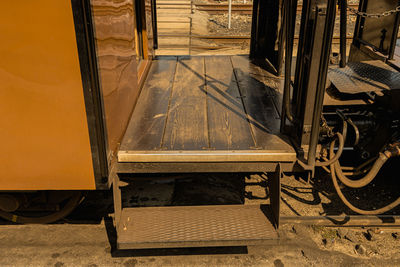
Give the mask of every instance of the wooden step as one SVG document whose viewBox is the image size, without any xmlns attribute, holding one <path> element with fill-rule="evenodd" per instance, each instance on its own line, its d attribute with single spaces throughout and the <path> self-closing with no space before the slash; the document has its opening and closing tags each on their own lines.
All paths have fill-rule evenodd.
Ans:
<svg viewBox="0 0 400 267">
<path fill-rule="evenodd" d="M 168 15 L 169 17 L 174 16 L 177 14 L 181 14 L 189 15 L 191 14 L 191 10 L 189 9 L 182 9 L 173 8 L 169 9 L 157 9 L 157 16 L 160 15 Z"/>
<path fill-rule="evenodd" d="M 190 5 L 191 3 L 191 1 L 185 0 L 170 0 L 172 1 L 164 0 L 157 0 L 157 5 L 172 4 L 186 4 Z"/>
<path fill-rule="evenodd" d="M 278 243 L 279 236 L 272 222 L 274 219 L 269 205 L 220 205 L 218 206 L 194 206 L 156 207 L 124 208 L 121 214 L 121 219 L 117 231 L 118 236 L 117 245 L 119 249 L 167 248 L 186 247 L 236 246 L 276 244 Z"/>
<path fill-rule="evenodd" d="M 189 10 L 191 9 L 191 5 L 189 4 L 161 4 L 161 5 L 157 3 L 157 10 L 166 9 L 189 9 Z"/>
<path fill-rule="evenodd" d="M 157 23 L 171 22 L 174 23 L 190 23 L 190 18 L 188 17 L 175 17 L 171 16 L 165 17 L 165 16 L 163 17 L 157 17 Z"/>
<path fill-rule="evenodd" d="M 188 33 L 190 29 L 190 23 L 184 22 L 173 23 L 171 22 L 160 22 L 162 23 L 157 23 L 158 29 L 165 29 L 173 31 L 183 29 L 185 29 Z"/>
<path fill-rule="evenodd" d="M 188 47 L 190 42 L 190 38 L 188 37 L 159 37 L 158 40 L 158 47 L 162 49 L 163 47 L 168 45 L 169 46 L 173 45 L 178 46 L 186 46 Z"/>
<path fill-rule="evenodd" d="M 157 56 L 168 56 L 185 55 L 189 55 L 189 48 L 159 48 L 161 49 L 157 49 L 155 52 Z"/>
<path fill-rule="evenodd" d="M 177 29 L 172 28 L 172 29 L 163 28 L 159 28 L 158 30 L 158 34 L 162 35 L 166 34 L 173 35 L 171 34 L 180 35 L 185 35 L 185 36 L 189 35 L 189 29 L 185 28 Z"/>
<path fill-rule="evenodd" d="M 157 19 L 174 18 L 190 18 L 191 13 L 183 12 L 185 13 L 177 13 L 163 12 L 159 12 L 162 10 L 158 10 L 157 13 Z"/>
</svg>

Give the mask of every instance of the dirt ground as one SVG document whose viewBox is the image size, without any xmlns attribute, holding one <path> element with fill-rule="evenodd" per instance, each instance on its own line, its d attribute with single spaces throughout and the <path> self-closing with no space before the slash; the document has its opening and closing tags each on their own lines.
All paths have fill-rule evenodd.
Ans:
<svg viewBox="0 0 400 267">
<path fill-rule="evenodd" d="M 3 221 L 0 227 L 0 266 L 194 266 L 363 266 L 389 266 L 400 265 L 400 228 L 345 228 L 310 226 L 288 223 L 281 225 L 279 230 L 280 244 L 272 246 L 260 246 L 213 248 L 173 249 L 121 251 L 115 249 L 115 232 L 111 218 L 113 211 L 111 191 L 89 193 L 75 212 L 62 221 L 51 225 L 14 225 Z M 264 204 L 269 202 L 268 174 L 189 174 L 181 175 L 163 176 L 163 180 L 140 180 L 138 175 L 132 184 L 124 189 L 124 206 L 208 205 L 221 204 Z M 309 216 L 316 215 L 350 214 L 334 194 L 330 180 L 321 171 L 309 185 L 301 178 L 289 174 L 282 179 L 281 216 L 305 215 Z M 375 203 L 380 196 L 376 194 L 369 198 L 371 203 Z M 385 189 L 378 179 L 374 187 Z M 398 191 L 398 185 L 392 193 Z"/>
<path fill-rule="evenodd" d="M 284 226 L 280 231 L 282 238 L 281 244 L 271 247 L 260 246 L 246 247 L 147 250 L 135 251 L 114 251 L 109 242 L 109 233 L 104 222 L 97 224 L 67 224 L 32 226 L 1 226 L 0 237 L 0 266 L 89 266 L 93 267 L 100 266 L 323 266 L 395 266 L 400 264 L 400 258 L 398 254 L 400 241 L 392 237 L 392 231 L 385 230 L 382 234 L 374 235 L 375 240 L 369 241 L 364 237 L 364 230 L 348 230 L 339 233 L 336 229 L 322 229 L 300 226 Z M 327 239 L 326 245 L 320 240 L 322 237 Z"/>
</svg>

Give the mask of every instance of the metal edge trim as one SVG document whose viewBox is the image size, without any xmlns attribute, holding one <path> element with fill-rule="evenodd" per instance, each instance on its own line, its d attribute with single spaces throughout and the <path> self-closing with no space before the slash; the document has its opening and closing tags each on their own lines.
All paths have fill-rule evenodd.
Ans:
<svg viewBox="0 0 400 267">
<path fill-rule="evenodd" d="M 107 138 L 105 121 L 103 111 L 102 94 L 97 73 L 96 47 L 95 47 L 93 26 L 91 14 L 90 0 L 71 0 L 71 4 L 73 16 L 78 52 L 84 97 L 91 149 L 96 189 L 107 189 L 108 166 L 107 153 Z"/>
<path fill-rule="evenodd" d="M 296 153 L 287 151 L 288 152 L 280 152 L 256 150 L 257 151 L 224 151 L 219 151 L 148 151 L 120 151 L 118 154 L 118 162 L 122 163 L 123 162 L 214 162 L 218 161 L 231 162 L 252 162 L 287 161 L 289 162 L 296 161 Z"/>
</svg>

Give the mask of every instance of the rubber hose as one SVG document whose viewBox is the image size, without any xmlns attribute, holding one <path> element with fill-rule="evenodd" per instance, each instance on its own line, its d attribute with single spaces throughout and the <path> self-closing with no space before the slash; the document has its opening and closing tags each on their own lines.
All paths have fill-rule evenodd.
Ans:
<svg viewBox="0 0 400 267">
<path fill-rule="evenodd" d="M 353 188 L 361 188 L 369 184 L 376 176 L 382 167 L 386 162 L 388 159 L 388 157 L 382 153 L 380 153 L 378 158 L 373 165 L 369 172 L 362 178 L 357 180 L 353 180 L 347 177 L 343 172 L 338 161 L 335 162 L 331 165 L 334 165 L 335 173 L 341 182 L 347 186 Z"/>
<path fill-rule="evenodd" d="M 342 134 L 338 133 L 334 134 L 338 137 L 339 143 L 338 151 L 334 157 L 328 160 L 323 162 L 317 160 L 315 165 L 318 167 L 325 167 L 329 166 L 333 163 L 337 161 L 338 161 L 342 154 L 344 148 L 345 142 L 347 135 L 347 123 L 344 119 L 343 121 Z M 333 151 L 334 149 L 335 144 L 335 140 L 331 142 L 330 147 L 330 151 Z"/>
<path fill-rule="evenodd" d="M 331 176 L 334 187 L 339 197 L 347 207 L 351 209 L 353 211 L 359 214 L 366 215 L 378 215 L 387 212 L 396 207 L 400 205 L 400 197 L 390 204 L 382 208 L 375 210 L 364 210 L 356 207 L 348 201 L 346 197 L 343 194 L 339 186 L 335 173 L 335 167 L 333 163 L 332 165 L 330 165 L 331 172 Z M 333 151 L 331 151 L 331 154 L 333 158 Z"/>
<path fill-rule="evenodd" d="M 72 212 L 79 204 L 82 198 L 82 194 L 79 192 L 72 196 L 61 210 L 46 216 L 38 217 L 29 217 L 21 216 L 11 213 L 5 212 L 0 210 L 0 217 L 7 220 L 17 223 L 24 224 L 46 224 L 54 222 L 59 220 L 63 218 Z"/>
<path fill-rule="evenodd" d="M 353 127 L 355 134 L 355 140 L 353 146 L 355 146 L 359 143 L 360 137 L 360 133 L 358 128 L 355 124 L 351 119 L 348 119 L 348 123 Z"/>
<path fill-rule="evenodd" d="M 316 164 L 316 166 L 321 167 L 325 167 L 330 165 L 338 161 L 342 154 L 344 147 L 344 138 L 342 134 L 338 133 L 336 133 L 337 138 L 338 136 L 339 145 L 337 153 L 331 158 L 327 161 L 321 162 L 322 161 L 317 161 Z M 336 141 L 332 141 L 330 147 L 330 151 L 332 151 L 334 150 L 335 142 Z"/>
</svg>

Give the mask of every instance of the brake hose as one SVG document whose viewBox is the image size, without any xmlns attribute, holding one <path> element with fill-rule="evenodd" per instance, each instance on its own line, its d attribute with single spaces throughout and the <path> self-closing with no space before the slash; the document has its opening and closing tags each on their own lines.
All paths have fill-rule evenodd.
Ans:
<svg viewBox="0 0 400 267">
<path fill-rule="evenodd" d="M 341 182 L 347 186 L 353 188 L 361 188 L 369 184 L 376 176 L 382 167 L 386 162 L 389 158 L 383 153 L 380 153 L 378 158 L 375 162 L 370 170 L 363 178 L 356 180 L 349 179 L 343 172 L 338 161 L 335 162 L 330 165 L 334 165 L 335 173 Z"/>
<path fill-rule="evenodd" d="M 78 192 L 71 197 L 62 209 L 52 214 L 40 217 L 29 217 L 21 216 L 11 213 L 0 210 L 0 217 L 7 220 L 11 221 L 15 223 L 28 224 L 45 224 L 54 222 L 59 220 L 63 218 L 69 214 L 79 205 L 82 198 L 82 193 Z"/>
<path fill-rule="evenodd" d="M 395 201 L 384 207 L 379 209 L 373 210 L 364 210 L 356 207 L 347 200 L 347 199 L 342 192 L 338 183 L 335 172 L 335 164 L 331 164 L 330 166 L 331 172 L 331 176 L 334 187 L 339 197 L 348 208 L 357 213 L 364 215 L 378 215 L 387 212 L 396 207 L 400 205 L 400 197 L 395 200 Z M 330 152 L 330 157 L 333 158 L 334 154 L 332 149 Z M 399 148 L 397 147 L 398 153 L 400 152 Z M 380 159 L 378 158 L 377 162 Z"/>
<path fill-rule="evenodd" d="M 336 135 L 338 139 L 339 143 L 339 145 L 337 153 L 331 158 L 327 161 L 317 161 L 315 165 L 319 167 L 325 167 L 330 165 L 338 161 L 342 154 L 344 147 L 344 139 L 343 135 L 337 132 Z M 331 142 L 330 151 L 332 151 L 334 150 L 335 142 L 336 141 L 333 141 Z"/>
<path fill-rule="evenodd" d="M 335 133 L 338 139 L 339 145 L 338 149 L 336 153 L 333 157 L 326 161 L 316 161 L 315 165 L 318 167 L 326 167 L 338 161 L 342 154 L 344 149 L 345 141 L 347 134 L 347 123 L 344 119 L 343 122 L 342 134 L 341 134 L 338 132 Z M 334 139 L 331 143 L 330 147 L 330 151 L 334 151 L 335 141 Z"/>
</svg>

